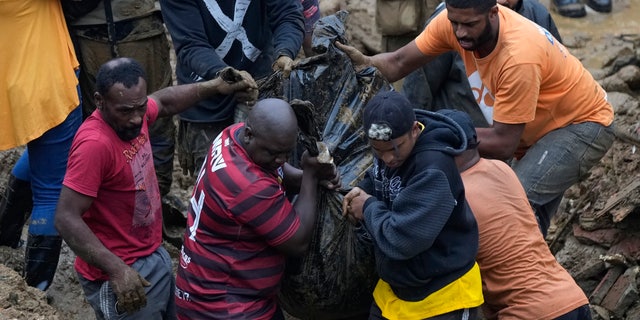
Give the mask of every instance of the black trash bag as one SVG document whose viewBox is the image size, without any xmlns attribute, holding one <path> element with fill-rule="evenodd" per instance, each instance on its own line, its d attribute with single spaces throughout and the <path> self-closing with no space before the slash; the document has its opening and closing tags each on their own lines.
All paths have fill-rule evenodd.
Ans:
<svg viewBox="0 0 640 320">
<path fill-rule="evenodd" d="M 321 139 L 326 145 L 341 175 L 343 189 L 348 190 L 356 186 L 372 163 L 372 155 L 365 140 L 361 126 L 362 110 L 369 99 L 378 92 L 392 90 L 390 85 L 373 67 L 356 72 L 349 58 L 332 44 L 337 39 L 346 44 L 344 36 L 344 21 L 349 13 L 342 11 L 320 19 L 315 26 L 313 47 L 319 55 L 300 60 L 295 69 L 291 72 L 289 80 L 282 80 L 281 72 L 276 72 L 262 81 L 259 89 L 261 98 L 278 97 L 288 101 L 297 99 L 311 102 L 314 107 L 316 121 L 321 132 Z M 354 226 L 342 217 L 341 205 L 344 192 L 321 189 L 318 202 L 318 217 L 308 253 L 304 257 L 288 259 L 280 294 L 280 304 L 287 313 L 302 319 L 366 319 L 372 302 L 372 293 L 378 278 L 375 269 L 374 255 L 371 242 L 362 226 Z"/>
</svg>

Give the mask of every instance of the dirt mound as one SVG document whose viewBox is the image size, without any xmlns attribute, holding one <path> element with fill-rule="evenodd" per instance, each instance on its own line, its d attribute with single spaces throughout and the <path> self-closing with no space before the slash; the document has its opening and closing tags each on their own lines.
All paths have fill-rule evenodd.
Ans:
<svg viewBox="0 0 640 320">
<path fill-rule="evenodd" d="M 45 293 L 37 289 L 27 286 L 21 276 L 15 271 L 0 263 L 0 319 L 12 319 L 53 320 L 61 319 L 60 311 L 48 304 Z"/>
</svg>

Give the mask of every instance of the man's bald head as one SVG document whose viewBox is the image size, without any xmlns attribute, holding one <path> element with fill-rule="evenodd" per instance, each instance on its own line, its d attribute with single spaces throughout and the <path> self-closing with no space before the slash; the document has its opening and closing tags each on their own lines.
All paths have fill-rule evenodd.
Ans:
<svg viewBox="0 0 640 320">
<path fill-rule="evenodd" d="M 262 136 L 278 137 L 283 136 L 289 137 L 293 136 L 297 137 L 298 131 L 298 126 L 296 117 L 294 112 L 290 105 L 284 100 L 273 98 L 261 100 L 252 108 L 248 115 L 247 123 L 251 127 L 255 134 Z"/>
<path fill-rule="evenodd" d="M 271 99 L 260 100 L 251 110 L 245 123 L 244 133 L 242 143 L 246 151 L 253 162 L 267 170 L 272 171 L 283 165 L 287 161 L 297 144 L 298 132 L 297 120 L 292 108 L 286 101 L 271 98 Z"/>
</svg>

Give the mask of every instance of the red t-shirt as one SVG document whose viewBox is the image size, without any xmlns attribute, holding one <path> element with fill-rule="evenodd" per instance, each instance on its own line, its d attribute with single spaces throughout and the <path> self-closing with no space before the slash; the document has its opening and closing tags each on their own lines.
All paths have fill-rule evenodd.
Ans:
<svg viewBox="0 0 640 320">
<path fill-rule="evenodd" d="M 156 120 L 159 111 L 156 102 L 149 98 L 146 116 L 139 136 L 130 141 L 121 140 L 111 126 L 105 122 L 98 110 L 94 111 L 84 122 L 79 129 L 73 141 L 63 184 L 74 191 L 95 198 L 90 207 L 82 216 L 83 220 L 107 248 L 129 265 L 133 264 L 138 258 L 147 256 L 156 250 L 162 243 L 162 218 L 160 194 L 154 167 L 151 147 L 148 132 L 148 125 Z M 75 269 L 84 277 L 90 280 L 108 280 L 107 274 L 99 268 L 90 265 L 78 256 L 75 262 Z"/>
<path fill-rule="evenodd" d="M 190 203 L 183 247 L 176 278 L 176 299 L 179 319 L 271 319 L 276 309 L 276 295 L 284 269 L 285 257 L 274 248 L 292 237 L 299 227 L 300 222 L 281 185 L 282 172 L 269 172 L 253 163 L 235 136 L 244 124 L 237 124 L 225 129 L 214 141 L 197 180 Z"/>
</svg>

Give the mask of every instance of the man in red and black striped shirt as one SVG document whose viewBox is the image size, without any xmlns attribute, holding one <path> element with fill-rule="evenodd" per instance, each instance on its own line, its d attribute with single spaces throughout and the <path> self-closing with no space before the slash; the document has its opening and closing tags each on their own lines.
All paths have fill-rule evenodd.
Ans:
<svg viewBox="0 0 640 320">
<path fill-rule="evenodd" d="M 305 153 L 301 161 L 302 171 L 285 163 L 297 143 L 298 127 L 295 115 L 289 104 L 280 99 L 266 99 L 257 103 L 252 109 L 246 122 L 227 127 L 214 141 L 197 178 L 188 213 L 188 219 L 176 282 L 176 300 L 179 319 L 284 319 L 276 301 L 276 295 L 283 272 L 286 255 L 305 253 L 310 240 L 316 216 L 316 199 L 318 182 L 326 178 L 334 182 L 327 184 L 330 189 L 340 186 L 335 166 L 320 163 Z M 286 198 L 285 189 L 289 192 L 298 192 L 298 197 L 293 204 Z"/>
</svg>

